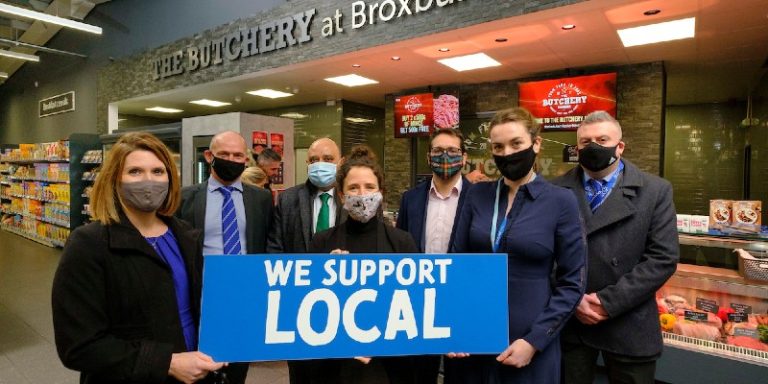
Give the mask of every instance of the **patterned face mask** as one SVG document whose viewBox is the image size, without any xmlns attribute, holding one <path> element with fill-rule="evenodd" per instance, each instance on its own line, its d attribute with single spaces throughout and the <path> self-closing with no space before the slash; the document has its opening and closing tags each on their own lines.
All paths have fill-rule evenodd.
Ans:
<svg viewBox="0 0 768 384">
<path fill-rule="evenodd" d="M 430 156 L 430 166 L 433 173 L 442 179 L 449 179 L 458 173 L 463 168 L 463 155 L 452 156 L 447 153 L 444 153 L 438 156 Z"/>
<path fill-rule="evenodd" d="M 379 192 L 370 193 L 361 195 L 345 195 L 345 201 L 343 207 L 348 213 L 351 218 L 362 223 L 366 223 L 376 215 L 383 198 L 382 194 Z"/>
</svg>

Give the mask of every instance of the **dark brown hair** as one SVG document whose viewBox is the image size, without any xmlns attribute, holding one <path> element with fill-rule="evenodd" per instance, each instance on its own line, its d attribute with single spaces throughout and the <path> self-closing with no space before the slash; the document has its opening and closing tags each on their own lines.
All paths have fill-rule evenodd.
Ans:
<svg viewBox="0 0 768 384">
<path fill-rule="evenodd" d="M 536 137 L 540 135 L 540 125 L 529 111 L 520 107 L 515 107 L 499 111 L 494 115 L 490 122 L 489 131 L 489 135 L 495 126 L 512 122 L 517 122 L 523 125 L 528 131 L 531 136 L 531 140 L 534 141 Z"/>
<path fill-rule="evenodd" d="M 371 169 L 376 176 L 379 186 L 379 190 L 383 190 L 384 186 L 384 182 L 383 173 L 377 161 L 376 155 L 371 148 L 366 145 L 356 145 L 351 149 L 349 154 L 345 156 L 340 165 L 337 174 L 337 189 L 338 187 L 343 194 L 343 188 L 346 177 L 352 167 L 366 167 Z"/>
<path fill-rule="evenodd" d="M 462 152 L 466 152 L 465 142 L 464 141 L 464 137 L 462 133 L 459 129 L 448 128 L 446 129 L 437 129 L 430 134 L 429 145 L 431 151 L 433 141 L 437 136 L 442 135 L 446 135 L 454 137 L 459 139 L 460 143 L 460 148 Z"/>
</svg>

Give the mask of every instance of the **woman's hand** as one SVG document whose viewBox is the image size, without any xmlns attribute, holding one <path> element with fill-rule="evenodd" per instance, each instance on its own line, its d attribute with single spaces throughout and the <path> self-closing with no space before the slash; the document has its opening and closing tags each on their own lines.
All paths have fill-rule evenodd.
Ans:
<svg viewBox="0 0 768 384">
<path fill-rule="evenodd" d="M 226 363 L 216 363 L 210 356 L 198 351 L 193 352 L 173 353 L 168 373 L 175 378 L 183 383 L 190 384 L 205 378 L 209 372 L 222 368 Z"/>
<path fill-rule="evenodd" d="M 369 364 L 372 359 L 371 357 L 355 357 L 354 359 L 359 361 L 366 365 Z"/>
<path fill-rule="evenodd" d="M 335 249 L 331 251 L 330 254 L 349 254 L 349 251 L 345 250 L 337 249 Z"/>
<path fill-rule="evenodd" d="M 465 358 L 470 356 L 470 354 L 468 353 L 458 353 L 450 352 L 445 355 L 445 356 L 449 358 Z"/>
<path fill-rule="evenodd" d="M 530 362 L 536 350 L 532 345 L 523 339 L 517 339 L 503 352 L 495 359 L 503 364 L 513 366 L 517 368 L 521 368 L 527 366 Z"/>
</svg>

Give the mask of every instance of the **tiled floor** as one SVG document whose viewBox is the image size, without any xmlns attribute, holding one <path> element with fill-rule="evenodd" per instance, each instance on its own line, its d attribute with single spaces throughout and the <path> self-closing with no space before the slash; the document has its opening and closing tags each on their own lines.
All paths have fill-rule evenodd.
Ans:
<svg viewBox="0 0 768 384">
<path fill-rule="evenodd" d="M 78 374 L 63 367 L 58 358 L 55 350 L 51 315 L 50 296 L 52 281 L 59 259 L 60 250 L 46 247 L 7 232 L 0 230 L 0 384 L 40 384 L 79 383 Z M 287 368 L 284 362 L 251 364 L 247 384 L 279 384 L 288 383 Z"/>
</svg>

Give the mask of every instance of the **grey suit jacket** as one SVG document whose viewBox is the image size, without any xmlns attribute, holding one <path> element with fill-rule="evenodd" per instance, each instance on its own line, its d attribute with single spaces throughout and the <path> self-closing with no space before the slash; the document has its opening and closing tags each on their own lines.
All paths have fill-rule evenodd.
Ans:
<svg viewBox="0 0 768 384">
<path fill-rule="evenodd" d="M 272 195 L 267 191 L 243 183 L 243 198 L 246 220 L 246 228 L 247 254 L 265 253 L 268 233 L 272 218 L 273 212 Z M 182 188 L 182 199 L 181 204 L 175 215 L 188 222 L 195 228 L 205 231 L 205 218 L 207 198 L 207 182 Z"/>
<path fill-rule="evenodd" d="M 585 221 L 588 244 L 588 272 L 586 293 L 596 292 L 610 318 L 596 325 L 584 325 L 574 317 L 563 332 L 563 339 L 572 342 L 577 340 L 591 347 L 623 355 L 639 357 L 652 357 L 660 354 L 663 347 L 655 298 L 655 293 L 675 271 L 679 258 L 679 247 L 672 188 L 669 182 L 656 176 L 643 172 L 627 160 L 623 160 L 625 165 L 623 174 L 605 201 L 593 215 L 587 203 L 582 181 L 583 170 L 578 166 L 552 182 L 557 185 L 571 189 L 579 201 L 581 213 Z"/>
<path fill-rule="evenodd" d="M 267 249 L 268 253 L 307 253 L 312 239 L 313 207 L 313 195 L 317 192 L 317 188 L 307 180 L 304 184 L 297 185 L 286 190 L 279 195 L 269 236 Z M 336 224 L 343 222 L 347 214 L 342 210 L 337 187 L 334 194 L 334 199 L 336 203 Z"/>
</svg>

